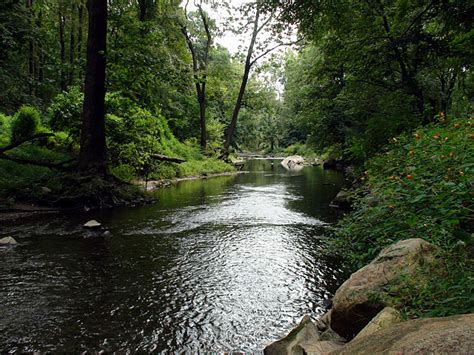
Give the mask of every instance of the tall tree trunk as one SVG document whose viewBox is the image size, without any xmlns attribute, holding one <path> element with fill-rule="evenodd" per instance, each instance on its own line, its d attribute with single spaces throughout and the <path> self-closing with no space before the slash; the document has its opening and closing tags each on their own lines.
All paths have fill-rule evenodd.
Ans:
<svg viewBox="0 0 474 355">
<path fill-rule="evenodd" d="M 77 40 L 77 51 L 76 60 L 78 68 L 78 76 L 79 82 L 82 82 L 82 74 L 83 72 L 81 64 L 82 54 L 82 47 L 83 25 L 83 12 L 84 8 L 83 1 L 81 0 L 77 6 L 78 6 L 77 11 L 78 9 L 78 19 Z"/>
<path fill-rule="evenodd" d="M 203 151 L 206 149 L 207 143 L 206 107 L 206 100 L 207 71 L 209 63 L 209 53 L 212 42 L 212 36 L 209 24 L 209 21 L 202 7 L 199 3 L 197 6 L 205 29 L 207 39 L 204 51 L 204 59 L 200 62 L 193 42 L 188 32 L 186 25 L 182 25 L 181 30 L 184 36 L 192 57 L 193 71 L 193 76 L 195 84 L 197 99 L 199 105 L 200 125 L 200 146 Z M 187 20 L 189 21 L 187 13 L 185 13 Z"/>
<path fill-rule="evenodd" d="M 38 56 L 36 68 L 38 81 L 40 84 L 43 83 L 44 77 L 44 72 L 43 68 L 44 62 L 44 53 L 43 44 L 41 41 L 37 41 L 37 50 Z M 43 14 L 41 9 L 38 15 L 36 26 L 40 30 L 42 26 L 42 18 Z"/>
<path fill-rule="evenodd" d="M 71 6 L 70 34 L 69 47 L 69 62 L 68 81 L 68 85 L 71 86 L 72 85 L 74 80 L 75 62 L 75 20 L 74 22 L 75 7 L 73 3 Z"/>
<path fill-rule="evenodd" d="M 33 5 L 33 0 L 27 0 L 27 6 L 29 11 L 28 15 L 30 18 L 30 38 L 28 42 L 28 79 L 30 95 L 34 95 L 35 89 L 34 91 L 35 77 L 35 46 L 33 37 L 34 25 L 34 15 L 32 7 Z"/>
<path fill-rule="evenodd" d="M 260 9 L 257 7 L 254 23 L 254 27 L 252 36 L 250 44 L 248 50 L 245 64 L 244 73 L 242 79 L 238 97 L 235 105 L 230 125 L 228 128 L 226 138 L 224 145 L 224 152 L 223 156 L 228 156 L 230 147 L 233 141 L 234 134 L 236 129 L 238 116 L 242 105 L 243 99 L 248 81 L 251 68 L 254 61 L 252 61 L 252 57 L 258 33 L 261 29 L 259 27 L 259 23 Z"/>
<path fill-rule="evenodd" d="M 144 22 L 146 20 L 147 14 L 147 4 L 146 0 L 139 0 L 139 20 L 140 22 Z"/>
<path fill-rule="evenodd" d="M 62 5 L 60 5 L 58 9 L 59 31 L 60 53 L 60 87 L 63 92 L 66 88 L 66 79 L 65 66 L 66 60 L 65 27 L 65 17 L 64 17 Z"/>
<path fill-rule="evenodd" d="M 205 150 L 207 145 L 207 137 L 206 116 L 206 106 L 205 87 L 205 83 L 203 83 L 202 86 L 201 90 L 201 94 L 198 98 L 200 109 L 200 128 L 201 132 L 200 139 L 200 146 L 202 150 Z"/>
<path fill-rule="evenodd" d="M 85 93 L 83 109 L 83 119 L 81 135 L 81 147 L 79 159 L 79 166 L 81 170 L 91 170 L 97 173 L 106 173 L 106 150 L 105 127 L 105 82 L 106 60 L 107 13 L 107 0 L 88 0 L 87 5 L 89 17 L 87 48 L 87 61 L 85 85 Z"/>
</svg>

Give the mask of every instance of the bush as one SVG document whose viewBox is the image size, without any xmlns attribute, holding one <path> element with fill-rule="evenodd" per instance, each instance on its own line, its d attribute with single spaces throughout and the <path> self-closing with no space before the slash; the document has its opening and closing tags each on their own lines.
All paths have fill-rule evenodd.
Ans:
<svg viewBox="0 0 474 355">
<path fill-rule="evenodd" d="M 284 150 L 285 154 L 290 155 L 299 155 L 305 157 L 313 157 L 317 154 L 314 151 L 305 144 L 300 143 L 296 143 L 289 146 Z"/>
<path fill-rule="evenodd" d="M 371 260 L 386 246 L 400 240 L 411 238 L 421 238 L 441 247 L 435 267 L 425 266 L 419 269 L 419 274 L 409 278 L 402 278 L 400 283 L 391 286 L 387 302 L 402 310 L 407 317 L 440 316 L 474 312 L 473 290 L 474 266 L 472 262 L 474 205 L 473 200 L 474 168 L 473 119 L 446 119 L 441 115 L 439 123 L 423 127 L 411 133 L 407 133 L 393 139 L 389 150 L 374 157 L 366 163 L 366 171 L 361 179 L 364 185 L 356 190 L 359 197 L 352 213 L 340 221 L 332 245 L 345 255 L 354 268 L 360 268 Z"/>
<path fill-rule="evenodd" d="M 338 236 L 338 243 L 342 249 L 349 252 L 349 258 L 360 266 L 374 258 L 383 247 L 402 239 L 419 237 L 447 249 L 452 248 L 459 241 L 470 243 L 472 229 L 473 209 L 474 205 L 472 192 L 474 180 L 474 149 L 472 129 L 473 119 L 455 119 L 447 120 L 443 117 L 440 123 L 427 126 L 393 139 L 390 150 L 371 159 L 366 165 L 367 171 L 362 179 L 365 183 L 358 191 L 360 198 L 353 213 L 341 221 Z"/>
<path fill-rule="evenodd" d="M 54 130 L 67 132 L 74 142 L 78 142 L 80 137 L 82 110 L 84 96 L 79 87 L 72 87 L 69 91 L 58 94 L 53 100 L 47 111 L 48 122 L 50 127 Z"/>
<path fill-rule="evenodd" d="M 36 108 L 29 106 L 22 106 L 16 114 L 13 119 L 11 123 L 11 142 L 17 142 L 30 137 L 36 133 L 37 133 L 41 126 L 41 121 L 40 114 Z"/>
</svg>

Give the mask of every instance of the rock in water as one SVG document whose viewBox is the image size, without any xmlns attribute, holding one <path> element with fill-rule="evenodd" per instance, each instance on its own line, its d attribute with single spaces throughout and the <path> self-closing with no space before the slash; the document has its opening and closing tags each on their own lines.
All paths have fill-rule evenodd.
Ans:
<svg viewBox="0 0 474 355">
<path fill-rule="evenodd" d="M 441 318 L 428 318 L 412 320 L 396 324 L 385 329 L 380 330 L 369 336 L 355 339 L 334 353 L 337 354 L 430 354 L 471 354 L 474 348 L 474 314 L 461 315 Z"/>
<path fill-rule="evenodd" d="M 302 169 L 303 169 L 304 162 L 304 158 L 300 156 L 296 155 L 294 156 L 290 156 L 284 159 L 281 163 L 282 166 L 286 169 L 292 171 L 298 171 Z"/>
<path fill-rule="evenodd" d="M 40 188 L 41 192 L 44 194 L 48 194 L 52 192 L 53 191 L 49 188 L 44 186 Z"/>
<path fill-rule="evenodd" d="M 394 244 L 381 251 L 378 257 L 369 264 L 356 272 L 337 290 L 333 300 L 330 325 L 333 330 L 347 339 L 351 339 L 363 329 L 373 317 L 377 315 L 385 306 L 383 300 L 389 286 L 399 281 L 401 275 L 413 275 L 421 265 L 434 261 L 433 251 L 437 250 L 435 246 L 419 238 L 414 238 L 401 241 Z"/>
<path fill-rule="evenodd" d="M 5 237 L 0 239 L 0 246 L 9 246 L 16 245 L 18 244 L 16 240 L 14 238 L 10 237 Z"/>
<path fill-rule="evenodd" d="M 301 321 L 298 326 L 291 330 L 289 334 L 285 337 L 265 347 L 264 352 L 265 355 L 279 355 L 294 354 L 298 353 L 302 346 L 309 343 L 315 343 L 319 341 L 319 333 L 316 328 L 316 327 L 307 314 Z"/>
<path fill-rule="evenodd" d="M 83 225 L 84 228 L 91 229 L 97 229 L 101 227 L 102 225 L 98 221 L 94 220 L 91 220 L 89 221 Z"/>
<path fill-rule="evenodd" d="M 297 327 L 292 330 L 287 336 L 267 346 L 264 350 L 264 355 L 292 355 L 311 354 L 313 355 L 326 354 L 339 349 L 342 345 L 337 342 L 329 340 L 321 340 L 316 325 L 311 320 L 309 316 L 305 316 Z"/>
</svg>

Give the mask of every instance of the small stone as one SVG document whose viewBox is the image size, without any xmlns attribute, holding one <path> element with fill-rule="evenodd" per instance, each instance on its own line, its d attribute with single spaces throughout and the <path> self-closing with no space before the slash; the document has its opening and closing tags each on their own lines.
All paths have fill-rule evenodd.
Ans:
<svg viewBox="0 0 474 355">
<path fill-rule="evenodd" d="M 7 246 L 16 245 L 18 244 L 16 240 L 14 238 L 10 237 L 5 237 L 0 239 L 0 245 Z"/>
<path fill-rule="evenodd" d="M 82 226 L 85 228 L 92 229 L 96 229 L 101 227 L 101 223 L 95 220 L 91 220 L 89 221 Z"/>
<path fill-rule="evenodd" d="M 41 188 L 41 192 L 45 194 L 48 194 L 52 192 L 53 191 L 49 188 L 44 186 L 42 187 Z"/>
<path fill-rule="evenodd" d="M 110 231 L 107 230 L 103 232 L 102 235 L 104 237 L 111 236 L 112 235 Z"/>
</svg>

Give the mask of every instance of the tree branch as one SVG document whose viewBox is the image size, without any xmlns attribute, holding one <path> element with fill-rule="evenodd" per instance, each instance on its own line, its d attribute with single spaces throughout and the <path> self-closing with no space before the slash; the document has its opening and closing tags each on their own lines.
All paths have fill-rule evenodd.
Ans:
<svg viewBox="0 0 474 355">
<path fill-rule="evenodd" d="M 70 159 L 66 161 L 58 163 L 55 163 L 43 161 L 39 161 L 23 158 L 9 156 L 3 153 L 0 153 L 0 159 L 6 160 L 21 164 L 38 166 L 64 171 L 69 169 L 65 166 L 65 165 L 75 160 L 76 159 Z"/>
<path fill-rule="evenodd" d="M 255 64 L 257 61 L 271 52 L 276 49 L 283 46 L 289 46 L 297 44 L 303 41 L 303 39 L 299 39 L 299 40 L 291 42 L 285 43 L 281 43 L 267 50 L 252 60 L 250 64 L 251 66 Z"/>
<path fill-rule="evenodd" d="M 53 133 L 40 133 L 24 139 L 17 142 L 12 143 L 2 148 L 0 148 L 0 154 L 13 149 L 27 142 L 28 142 L 47 137 L 55 136 L 54 135 Z"/>
<path fill-rule="evenodd" d="M 151 154 L 150 157 L 157 160 L 161 161 L 165 161 L 177 163 L 183 163 L 187 161 L 185 160 L 180 158 L 174 157 L 170 157 L 160 154 Z"/>
</svg>

